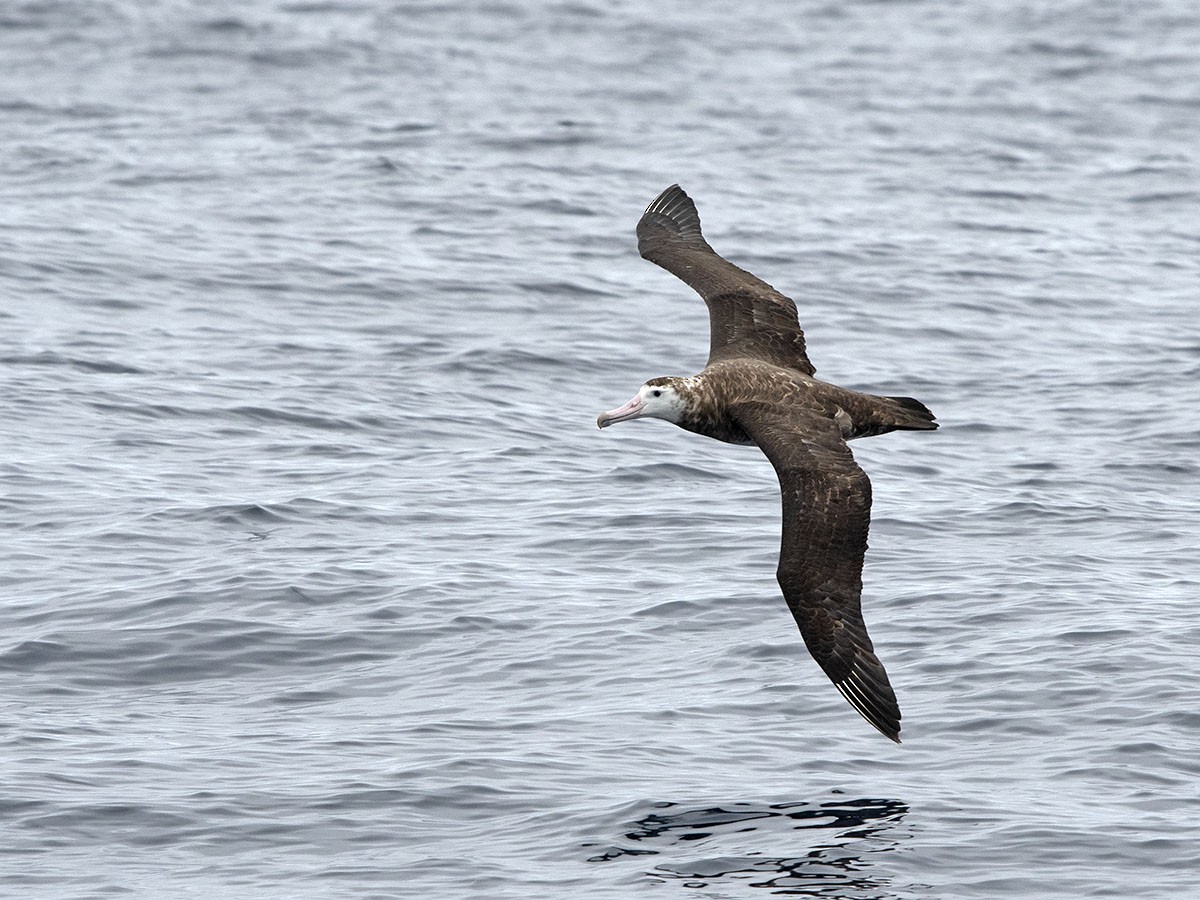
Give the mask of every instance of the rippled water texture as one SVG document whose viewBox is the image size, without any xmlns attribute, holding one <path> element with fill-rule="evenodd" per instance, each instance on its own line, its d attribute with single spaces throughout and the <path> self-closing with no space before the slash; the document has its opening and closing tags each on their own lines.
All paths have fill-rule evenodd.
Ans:
<svg viewBox="0 0 1200 900">
<path fill-rule="evenodd" d="M 0 9 L 0 424 L 5 565 L 0 573 L 4 843 L 0 884 L 19 897 L 532 898 L 1183 898 L 1200 878 L 1200 690 L 1197 686 L 1200 403 L 1200 17 L 1193 3 L 762 2 L 749 8 L 686 3 L 42 3 Z M 708 347 L 704 306 L 685 286 L 638 258 L 632 228 L 648 200 L 677 180 L 696 198 L 713 246 L 796 298 L 819 375 L 850 387 L 920 397 L 943 429 L 854 443 L 876 493 L 864 608 L 904 710 L 904 746 L 884 741 L 852 712 L 808 657 L 774 583 L 779 520 L 775 474 L 756 450 L 707 442 L 658 421 L 597 431 L 593 421 L 652 376 L 698 371 Z"/>
</svg>

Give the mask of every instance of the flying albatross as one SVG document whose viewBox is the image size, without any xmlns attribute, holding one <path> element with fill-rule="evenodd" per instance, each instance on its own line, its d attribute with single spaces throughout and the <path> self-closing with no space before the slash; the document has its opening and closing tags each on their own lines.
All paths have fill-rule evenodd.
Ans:
<svg viewBox="0 0 1200 900">
<path fill-rule="evenodd" d="M 810 653 L 849 703 L 877 730 L 899 744 L 901 714 L 896 697 L 867 632 L 861 609 L 862 572 L 870 519 L 871 485 L 846 445 L 849 440 L 900 430 L 932 430 L 938 427 L 932 412 L 913 398 L 869 395 L 818 380 L 807 353 L 794 302 L 760 279 L 724 259 L 704 240 L 695 204 L 678 185 L 671 186 L 649 205 L 637 226 L 640 255 L 681 279 L 704 298 L 710 317 L 710 354 L 704 371 L 692 377 L 659 377 L 646 382 L 627 404 L 598 416 L 598 427 L 644 417 L 662 418 L 687 430 L 730 443 L 757 445 L 775 467 L 782 493 L 782 548 L 776 577 Z"/>
</svg>

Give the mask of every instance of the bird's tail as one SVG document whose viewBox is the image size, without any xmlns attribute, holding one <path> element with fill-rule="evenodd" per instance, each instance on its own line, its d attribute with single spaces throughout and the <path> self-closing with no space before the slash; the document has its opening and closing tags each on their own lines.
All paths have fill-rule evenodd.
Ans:
<svg viewBox="0 0 1200 900">
<path fill-rule="evenodd" d="M 939 427 L 934 415 L 926 406 L 916 399 L 909 397 L 880 397 L 888 405 L 890 414 L 893 419 L 890 430 L 933 430 Z"/>
<path fill-rule="evenodd" d="M 939 427 L 932 412 L 920 402 L 912 398 L 870 395 L 870 401 L 854 408 L 848 421 L 849 429 L 843 424 L 843 434 L 847 440 L 884 434 L 898 430 L 933 430 Z"/>
</svg>

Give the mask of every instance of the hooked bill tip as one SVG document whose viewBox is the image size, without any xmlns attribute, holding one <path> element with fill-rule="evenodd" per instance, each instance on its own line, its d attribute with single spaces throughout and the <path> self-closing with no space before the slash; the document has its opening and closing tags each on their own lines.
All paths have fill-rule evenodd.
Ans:
<svg viewBox="0 0 1200 900">
<path fill-rule="evenodd" d="M 619 408 L 607 411 L 599 415 L 597 419 L 597 426 L 602 429 L 612 424 L 630 419 L 639 417 L 642 413 L 643 404 L 640 396 L 636 395 L 632 399 Z"/>
</svg>

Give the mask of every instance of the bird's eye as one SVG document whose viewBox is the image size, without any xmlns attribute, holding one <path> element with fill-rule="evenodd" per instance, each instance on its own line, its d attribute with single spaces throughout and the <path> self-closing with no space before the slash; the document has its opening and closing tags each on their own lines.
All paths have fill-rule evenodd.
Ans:
<svg viewBox="0 0 1200 900">
<path fill-rule="evenodd" d="M 655 397 L 659 397 L 662 395 L 662 391 L 657 389 L 652 391 L 652 396 Z"/>
</svg>

